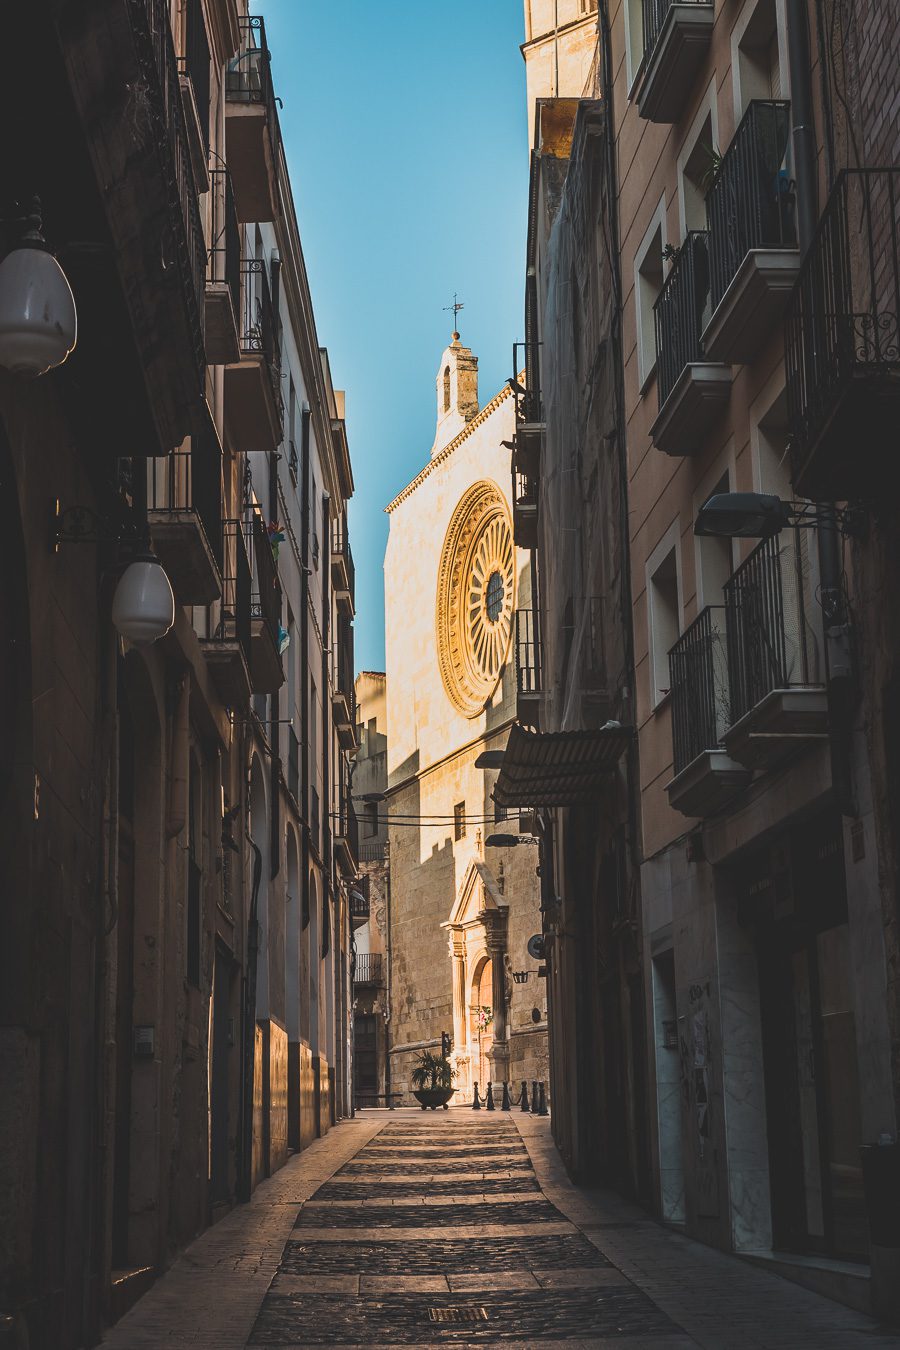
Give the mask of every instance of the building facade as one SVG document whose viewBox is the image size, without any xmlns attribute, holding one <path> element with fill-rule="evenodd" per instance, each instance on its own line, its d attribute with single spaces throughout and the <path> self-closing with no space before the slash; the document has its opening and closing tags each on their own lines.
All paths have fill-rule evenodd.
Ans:
<svg viewBox="0 0 900 1350">
<path fill-rule="evenodd" d="M 442 1036 L 451 1038 L 458 1100 L 471 1100 L 472 1086 L 546 1079 L 546 994 L 538 963 L 525 951 L 528 938 L 540 930 L 536 849 L 526 839 L 516 848 L 490 843 L 491 834 L 519 838 L 518 825 L 490 799 L 496 772 L 475 766 L 481 752 L 503 749 L 514 715 L 516 694 L 512 645 L 517 597 L 531 595 L 527 554 L 514 545 L 508 493 L 508 455 L 502 444 L 514 431 L 514 400 L 508 386 L 479 408 L 476 358 L 455 333 L 437 371 L 437 431 L 428 463 L 389 506 L 390 531 L 385 561 L 388 785 L 387 806 L 390 855 L 390 1079 L 393 1091 L 407 1094 L 417 1054 L 442 1048 Z"/>
<path fill-rule="evenodd" d="M 540 540 L 553 538 L 559 440 L 553 413 L 599 375 L 612 347 L 621 371 L 603 392 L 611 424 L 582 432 L 575 443 L 600 476 L 617 440 L 623 456 L 603 527 L 615 536 L 627 518 L 619 595 L 630 613 L 632 693 L 611 719 L 630 731 L 637 753 L 619 761 L 636 890 L 628 916 L 643 974 L 651 1202 L 663 1217 L 710 1244 L 771 1259 L 790 1277 L 820 1283 L 846 1301 L 887 1310 L 896 1277 L 879 1201 L 897 1154 L 896 926 L 891 645 L 879 596 L 892 578 L 890 505 L 869 507 L 869 532 L 858 532 L 834 503 L 871 502 L 879 487 L 870 457 L 848 455 L 849 445 L 893 435 L 896 321 L 897 142 L 883 110 L 897 102 L 896 15 L 876 2 L 863 11 L 766 0 L 681 6 L 638 0 L 607 0 L 598 7 L 600 104 L 537 96 L 526 311 L 535 406 L 517 428 L 515 461 L 535 474 L 526 494 Z M 762 492 L 799 503 L 780 528 L 748 539 L 696 531 L 699 511 L 713 494 Z M 565 551 L 547 542 L 537 621 L 544 634 L 579 627 L 548 580 Z M 559 268 L 563 248 L 579 246 L 578 205 L 595 200 L 600 256 L 590 274 Z M 520 766 L 503 764 L 498 796 L 509 801 Z M 584 552 L 595 520 L 588 511 L 574 524 Z M 572 332 L 592 334 L 580 362 L 569 353 Z"/>
<path fill-rule="evenodd" d="M 0 1311 L 11 1343 L 55 1349 L 91 1345 L 186 1243 L 350 1108 L 349 881 L 356 873 L 347 766 L 353 748 L 352 589 L 341 570 L 352 485 L 342 408 L 318 340 L 290 191 L 262 21 L 231 0 L 135 0 L 125 5 L 30 5 L 10 16 L 8 37 L 21 56 L 2 94 L 5 118 L 26 123 L 0 160 L 10 210 L 1 221 L 3 258 L 14 268 L 40 203 L 44 233 L 74 294 L 78 341 L 66 362 L 32 380 L 21 377 L 5 330 L 0 402 L 4 564 L 14 582 L 4 603 L 2 686 L 15 730 L 3 757 L 3 942 Z M 120 576 L 134 563 L 150 569 L 173 611 L 123 614 Z"/>
<path fill-rule="evenodd" d="M 383 672 L 362 671 L 356 680 L 359 751 L 354 762 L 353 790 L 359 818 L 359 874 L 351 896 L 351 912 L 354 928 L 354 997 L 353 1014 L 355 1103 L 359 1107 L 388 1105 L 390 1089 L 388 1046 L 390 1027 L 390 875 L 387 818 L 384 797 L 387 787 L 387 700 L 386 677 Z"/>
</svg>

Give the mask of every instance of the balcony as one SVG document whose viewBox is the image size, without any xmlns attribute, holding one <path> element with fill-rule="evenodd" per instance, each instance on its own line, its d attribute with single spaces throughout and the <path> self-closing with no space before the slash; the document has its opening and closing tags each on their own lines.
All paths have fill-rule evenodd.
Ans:
<svg viewBox="0 0 900 1350">
<path fill-rule="evenodd" d="M 363 952 L 356 955 L 354 981 L 356 985 L 370 985 L 377 986 L 383 984 L 383 957 L 382 953 Z"/>
<path fill-rule="evenodd" d="M 295 802 L 300 803 L 300 742 L 293 727 L 291 725 L 288 730 L 288 766 L 287 783 L 288 789 Z"/>
<path fill-rule="evenodd" d="M 234 198 L 230 175 L 226 169 L 215 169 L 210 174 L 210 188 L 212 195 L 212 235 L 208 258 L 205 293 L 205 335 L 207 360 L 213 366 L 239 362 L 241 358 L 238 325 L 241 314 L 241 237 L 234 204 Z"/>
<path fill-rule="evenodd" d="M 714 20 L 714 4 L 709 0 L 643 0 L 644 75 L 638 93 L 639 116 L 656 123 L 671 123 L 679 121 L 686 108 L 690 93 L 709 46 Z"/>
<path fill-rule="evenodd" d="M 545 424 L 540 378 L 540 342 L 514 343 L 513 352 L 513 379 L 518 383 L 520 374 L 524 371 L 525 382 L 522 393 L 517 396 L 515 444 L 513 455 L 513 470 L 526 478 L 537 479 L 540 471 L 541 450 Z"/>
<path fill-rule="evenodd" d="M 84 6 L 57 15 L 62 52 L 97 183 L 102 186 L 109 232 L 108 250 L 121 278 L 127 278 L 126 298 L 152 416 L 153 439 L 164 454 L 181 445 L 191 430 L 191 415 L 204 389 L 205 366 L 203 298 L 206 248 L 169 16 L 169 0 L 133 0 L 126 6 Z"/>
<path fill-rule="evenodd" d="M 331 561 L 331 579 L 337 601 L 352 618 L 354 612 L 355 588 L 355 570 L 349 542 L 346 520 L 342 518 L 334 521 L 332 528 Z"/>
<path fill-rule="evenodd" d="M 726 152 L 706 200 L 709 232 L 710 292 L 712 314 L 701 339 L 707 358 L 727 362 L 752 362 L 781 319 L 799 270 L 794 190 L 784 165 L 789 140 L 790 106 L 787 102 L 756 100 L 750 104 Z"/>
<path fill-rule="evenodd" d="M 223 547 L 222 504 L 222 452 L 215 426 L 205 404 L 187 448 L 147 462 L 147 502 L 148 520 L 153 546 L 171 581 L 176 598 L 181 605 L 208 605 L 221 596 L 222 587 Z"/>
<path fill-rule="evenodd" d="M 360 879 L 360 884 L 351 891 L 349 899 L 352 925 L 354 929 L 362 926 L 370 920 L 370 901 L 368 889 L 368 877 Z"/>
<path fill-rule="evenodd" d="M 537 519 L 538 503 L 538 479 L 513 470 L 513 528 L 514 542 L 518 547 L 528 550 L 536 550 L 538 541 Z"/>
<path fill-rule="evenodd" d="M 181 90 L 185 121 L 195 179 L 199 192 L 204 193 L 210 188 L 208 175 L 210 111 L 210 72 L 211 58 L 201 0 L 185 0 L 185 54 L 178 59 L 179 82 Z"/>
<path fill-rule="evenodd" d="M 731 725 L 724 736 L 725 747 L 734 759 L 750 768 L 765 769 L 791 753 L 827 739 L 827 699 L 824 684 L 824 662 L 817 638 L 808 563 L 810 535 L 799 530 L 791 530 L 760 543 L 733 575 L 725 587 Z"/>
<path fill-rule="evenodd" d="M 354 670 L 353 631 L 349 618 L 344 614 L 338 616 L 336 640 L 336 659 L 333 675 L 332 698 L 332 713 L 334 725 L 342 748 L 351 751 L 358 748 L 357 736 Z"/>
<path fill-rule="evenodd" d="M 283 438 L 283 406 L 277 324 L 271 297 L 266 265 L 262 260 L 251 259 L 240 262 L 241 300 L 239 326 L 239 360 L 225 366 L 225 413 L 233 443 L 246 452 L 273 453 Z"/>
<path fill-rule="evenodd" d="M 837 179 L 803 263 L 786 314 L 785 349 L 793 482 L 799 494 L 822 500 L 844 500 L 892 490 L 893 474 L 888 446 L 894 442 L 900 413 L 900 168 L 844 170 Z"/>
<path fill-rule="evenodd" d="M 209 629 L 211 636 L 201 640 L 202 650 L 212 679 L 224 704 L 239 710 L 247 707 L 251 693 L 250 674 L 251 640 L 251 575 L 241 521 L 227 520 L 223 526 L 222 597 L 209 608 Z"/>
<path fill-rule="evenodd" d="M 253 692 L 262 694 L 275 693 L 285 681 L 280 652 L 282 597 L 279 575 L 268 534 L 261 512 L 257 509 L 252 512 L 245 534 L 251 565 L 251 652 L 250 669 Z"/>
<path fill-rule="evenodd" d="M 659 413 L 651 429 L 652 441 L 662 452 L 675 456 L 693 455 L 701 449 L 704 436 L 720 415 L 729 397 L 732 377 L 730 368 L 706 359 L 701 337 L 709 311 L 709 270 L 708 237 L 706 231 L 689 231 L 654 306 Z"/>
<path fill-rule="evenodd" d="M 518 609 L 516 613 L 515 647 L 517 687 L 517 721 L 524 726 L 538 728 L 540 724 L 540 710 L 543 699 L 542 674 L 542 653 L 535 611 L 531 609 Z"/>
<path fill-rule="evenodd" d="M 358 819 L 347 792 L 343 793 L 337 820 L 334 841 L 335 857 L 339 870 L 345 879 L 352 880 L 358 875 Z"/>
<path fill-rule="evenodd" d="M 226 72 L 226 152 L 228 165 L 234 181 L 238 218 L 242 223 L 272 221 L 280 214 L 277 169 L 280 134 L 264 21 L 260 16 L 244 16 L 240 18 L 241 44 Z"/>
<path fill-rule="evenodd" d="M 752 772 L 730 757 L 720 745 L 728 720 L 728 678 L 724 607 L 706 607 L 669 652 L 674 778 L 665 788 L 672 808 L 689 817 L 702 817 L 721 809 L 751 781 Z"/>
</svg>

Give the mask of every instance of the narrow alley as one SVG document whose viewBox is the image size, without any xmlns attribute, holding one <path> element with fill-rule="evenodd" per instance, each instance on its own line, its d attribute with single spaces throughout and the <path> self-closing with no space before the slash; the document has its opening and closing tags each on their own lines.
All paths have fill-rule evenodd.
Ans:
<svg viewBox="0 0 900 1350">
<path fill-rule="evenodd" d="M 388 1346 L 573 1344 L 627 1350 L 776 1350 L 879 1350 L 899 1344 L 867 1318 L 755 1267 L 680 1236 L 609 1193 L 579 1191 L 567 1181 L 544 1118 L 457 1108 L 438 1116 L 411 1109 L 369 1111 L 335 1129 L 259 1187 L 252 1200 L 197 1240 L 103 1342 L 111 1350 L 243 1349 L 247 1347 Z"/>
</svg>

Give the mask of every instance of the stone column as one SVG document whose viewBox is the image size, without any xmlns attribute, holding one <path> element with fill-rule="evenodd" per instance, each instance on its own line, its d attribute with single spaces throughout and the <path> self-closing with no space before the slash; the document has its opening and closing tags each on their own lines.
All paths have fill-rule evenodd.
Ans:
<svg viewBox="0 0 900 1350">
<path fill-rule="evenodd" d="M 457 1074 L 455 1085 L 462 1092 L 467 1092 L 470 1086 L 468 1079 L 468 1031 L 466 1011 L 466 959 L 465 938 L 463 932 L 451 932 L 449 943 L 452 962 L 453 1053 L 453 1058 Z"/>
<path fill-rule="evenodd" d="M 498 1083 L 509 1082 L 509 1055 L 506 996 L 506 978 L 505 965 L 507 916 L 505 911 L 485 911 L 484 917 L 488 952 L 492 963 L 492 985 L 493 1043 L 488 1054 L 492 1082 Z"/>
</svg>

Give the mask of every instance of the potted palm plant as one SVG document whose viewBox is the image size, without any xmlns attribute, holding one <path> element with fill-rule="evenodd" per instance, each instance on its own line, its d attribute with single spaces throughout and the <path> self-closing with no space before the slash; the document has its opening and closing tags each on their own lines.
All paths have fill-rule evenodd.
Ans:
<svg viewBox="0 0 900 1350">
<path fill-rule="evenodd" d="M 413 1094 L 423 1109 L 435 1109 L 440 1105 L 446 1110 L 454 1089 L 452 1084 L 455 1072 L 446 1057 L 424 1051 L 419 1057 L 418 1062 L 411 1075 Z"/>
</svg>

